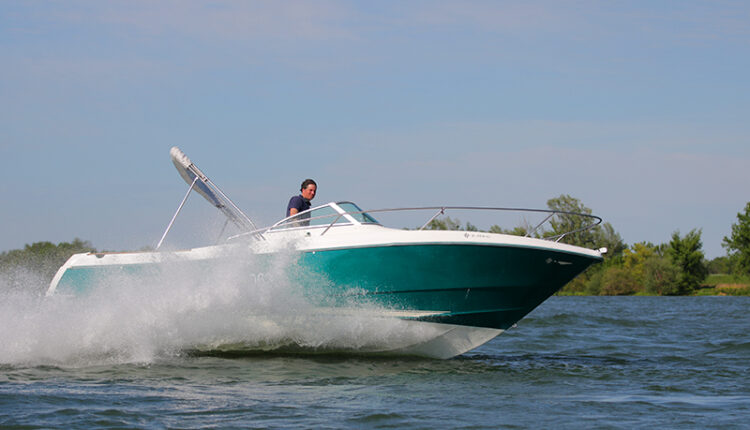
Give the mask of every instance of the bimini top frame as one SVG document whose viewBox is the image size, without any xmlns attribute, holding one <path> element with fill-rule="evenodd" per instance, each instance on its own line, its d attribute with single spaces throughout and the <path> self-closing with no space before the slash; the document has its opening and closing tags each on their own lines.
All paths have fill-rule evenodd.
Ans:
<svg viewBox="0 0 750 430">
<path fill-rule="evenodd" d="M 190 185 L 186 194 L 172 218 L 156 247 L 157 251 L 159 249 L 183 207 L 189 196 L 191 191 L 195 190 L 214 206 L 220 210 L 227 218 L 227 222 L 232 221 L 240 230 L 249 231 L 254 235 L 262 239 L 263 235 L 249 217 L 236 206 L 221 189 L 212 182 L 177 146 L 170 148 L 170 155 L 173 163 L 183 179 Z"/>
</svg>

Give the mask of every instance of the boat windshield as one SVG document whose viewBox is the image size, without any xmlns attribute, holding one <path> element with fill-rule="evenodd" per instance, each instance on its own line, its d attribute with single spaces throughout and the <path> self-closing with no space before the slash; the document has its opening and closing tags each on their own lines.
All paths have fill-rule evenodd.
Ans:
<svg viewBox="0 0 750 430">
<path fill-rule="evenodd" d="M 339 217 L 340 214 L 328 205 L 326 205 L 311 210 L 300 213 L 286 220 L 275 228 L 289 228 L 315 226 L 323 226 L 331 224 L 335 219 L 337 224 L 344 223 L 348 223 L 348 221 L 342 217 Z M 337 216 L 340 219 L 336 220 Z"/>
<path fill-rule="evenodd" d="M 346 212 L 352 217 L 356 220 L 361 223 L 371 223 L 380 224 L 373 217 L 365 212 L 355 204 L 351 202 L 338 202 L 337 205 Z"/>
<path fill-rule="evenodd" d="M 284 220 L 273 227 L 273 229 L 285 229 L 303 227 L 309 227 L 335 225 L 350 225 L 355 222 L 362 223 L 378 223 L 373 217 L 368 214 L 363 212 L 356 204 L 349 202 L 340 202 L 338 203 L 331 203 L 303 212 Z"/>
</svg>

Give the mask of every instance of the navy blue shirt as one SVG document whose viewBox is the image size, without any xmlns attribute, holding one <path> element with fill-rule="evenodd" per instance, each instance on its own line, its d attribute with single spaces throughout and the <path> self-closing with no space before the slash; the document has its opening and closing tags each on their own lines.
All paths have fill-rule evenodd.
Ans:
<svg viewBox="0 0 750 430">
<path fill-rule="evenodd" d="M 311 202 L 300 195 L 292 197 L 289 202 L 286 212 L 286 217 L 290 217 L 290 209 L 295 207 L 298 211 L 298 213 L 310 209 L 311 205 Z"/>
</svg>

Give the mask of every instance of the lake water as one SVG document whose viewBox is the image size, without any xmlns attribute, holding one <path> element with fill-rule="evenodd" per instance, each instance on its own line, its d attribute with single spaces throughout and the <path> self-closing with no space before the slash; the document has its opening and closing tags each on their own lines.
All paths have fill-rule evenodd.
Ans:
<svg viewBox="0 0 750 430">
<path fill-rule="evenodd" d="M 0 428 L 195 428 L 200 427 L 253 428 L 747 428 L 750 424 L 750 297 L 553 297 L 521 321 L 518 326 L 474 351 L 449 360 L 339 356 L 300 356 L 257 353 L 223 357 L 188 355 L 174 347 L 145 347 L 139 343 L 159 343 L 169 335 L 144 335 L 126 324 L 121 328 L 132 333 L 112 335 L 112 344 L 95 348 L 90 345 L 104 343 L 108 337 L 85 330 L 80 336 L 89 336 L 88 344 L 76 338 L 76 327 L 65 327 L 83 320 L 61 317 L 54 308 L 38 311 L 39 301 L 6 294 L 0 318 Z"/>
</svg>

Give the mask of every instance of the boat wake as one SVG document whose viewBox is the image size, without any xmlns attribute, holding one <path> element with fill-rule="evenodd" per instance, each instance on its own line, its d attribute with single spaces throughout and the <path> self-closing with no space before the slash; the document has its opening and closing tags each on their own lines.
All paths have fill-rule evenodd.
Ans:
<svg viewBox="0 0 750 430">
<path fill-rule="evenodd" d="M 0 364 L 82 366 L 110 363 L 146 363 L 191 351 L 214 352 L 290 351 L 320 353 L 382 353 L 411 354 L 409 347 L 422 344 L 443 334 L 447 328 L 423 323 L 415 327 L 414 322 L 392 317 L 389 310 L 360 304 L 356 310 L 346 311 L 326 309 L 313 305 L 314 298 L 306 297 L 298 286 L 299 276 L 307 276 L 296 269 L 296 253 L 279 253 L 261 263 L 257 254 L 237 251 L 237 255 L 230 255 L 210 266 L 160 267 L 158 271 L 136 275 L 123 273 L 102 279 L 86 294 L 77 297 L 61 294 L 45 297 L 43 281 L 32 273 L 18 273 L 0 278 Z"/>
</svg>

